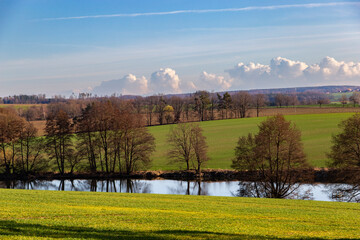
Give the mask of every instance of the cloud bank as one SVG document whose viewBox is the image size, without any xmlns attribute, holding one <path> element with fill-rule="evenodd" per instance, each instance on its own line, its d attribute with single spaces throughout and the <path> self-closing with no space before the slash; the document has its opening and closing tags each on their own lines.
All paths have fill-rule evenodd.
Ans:
<svg viewBox="0 0 360 240">
<path fill-rule="evenodd" d="M 318 3 L 296 4 L 281 5 L 259 6 L 251 6 L 239 8 L 215 9 L 176 10 L 172 11 L 160 12 L 130 13 L 108 14 L 98 15 L 76 16 L 68 17 L 48 18 L 40 19 L 40 21 L 73 20 L 81 19 L 98 18 L 106 18 L 127 17 L 131 17 L 154 16 L 164 15 L 187 14 L 199 14 L 210 13 L 233 12 L 237 12 L 267 10 L 289 9 L 296 8 L 314 8 L 327 7 L 350 6 L 360 6 L 360 2 L 333 2 L 329 3 Z"/>
<path fill-rule="evenodd" d="M 233 87 L 258 88 L 284 87 L 295 86 L 319 85 L 326 84 L 356 84 L 360 85 L 360 63 L 339 61 L 330 57 L 326 57 L 319 62 L 321 63 L 309 64 L 304 62 L 291 60 L 286 58 L 278 57 L 272 59 L 269 65 L 265 65 L 251 62 L 247 64 L 239 63 L 231 69 L 225 70 L 233 80 Z"/>
<path fill-rule="evenodd" d="M 270 88 L 293 87 L 324 85 L 340 85 L 347 84 L 360 85 L 360 62 L 351 62 L 339 61 L 331 57 L 325 57 L 319 63 L 311 64 L 304 62 L 281 57 L 277 57 L 270 60 L 268 65 L 250 62 L 246 64 L 241 62 L 230 69 L 225 70 L 226 75 L 220 75 L 203 71 L 197 79 L 187 79 L 187 81 L 182 81 L 174 69 L 170 68 L 163 68 L 151 74 L 149 80 L 145 77 L 137 77 L 133 74 L 129 74 L 117 80 L 104 81 L 97 87 L 95 87 L 93 92 L 100 95 L 110 95 L 115 93 L 126 95 L 147 95 L 160 93 L 169 94 L 192 92 L 198 90 L 219 91 L 249 89 L 254 88 Z"/>
</svg>

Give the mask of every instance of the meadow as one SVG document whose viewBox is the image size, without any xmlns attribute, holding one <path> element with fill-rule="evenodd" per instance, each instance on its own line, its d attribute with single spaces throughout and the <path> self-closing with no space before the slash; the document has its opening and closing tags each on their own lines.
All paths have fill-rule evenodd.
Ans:
<svg viewBox="0 0 360 240">
<path fill-rule="evenodd" d="M 200 124 L 204 131 L 209 146 L 208 151 L 210 158 L 205 168 L 218 169 L 231 169 L 231 163 L 234 156 L 234 150 L 239 136 L 243 136 L 249 133 L 256 133 L 258 129 L 257 125 L 267 117 L 232 119 L 201 122 Z M 310 164 L 315 167 L 327 167 L 327 161 L 326 152 L 329 152 L 331 144 L 331 136 L 339 132 L 338 124 L 343 120 L 351 116 L 354 113 L 328 113 L 324 114 L 315 114 L 289 115 L 285 118 L 295 123 L 302 132 L 302 140 L 304 145 L 304 149 Z M 171 127 L 175 125 L 159 126 L 149 127 L 150 132 L 153 134 L 156 140 L 156 151 L 152 157 L 153 160 L 151 170 L 175 170 L 180 168 L 168 163 L 169 161 L 166 155 L 169 146 L 167 142 L 167 136 Z"/>
<path fill-rule="evenodd" d="M 139 194 L 102 193 L 91 192 L 70 192 L 0 189 L 0 239 L 80 239 L 84 238 L 95 239 L 341 239 L 360 238 L 359 226 L 360 222 L 359 215 L 360 205 L 355 203 L 321 202 L 317 201 L 268 199 L 225 197 L 193 196 Z"/>
</svg>

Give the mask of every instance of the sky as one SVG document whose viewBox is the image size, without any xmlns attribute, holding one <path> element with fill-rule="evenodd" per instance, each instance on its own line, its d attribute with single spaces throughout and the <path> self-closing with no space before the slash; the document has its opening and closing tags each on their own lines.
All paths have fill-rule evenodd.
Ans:
<svg viewBox="0 0 360 240">
<path fill-rule="evenodd" d="M 138 0 L 123 0 L 119 1 L 101 0 L 21 0 L 0 0 L 0 96 L 7 96 L 17 94 L 37 94 L 44 93 L 48 96 L 59 94 L 68 96 L 72 93 L 87 92 L 100 95 L 123 94 L 143 95 L 193 92 L 197 90 L 217 91 L 348 84 L 360 85 L 360 1 L 345 1 L 297 0 L 287 1 L 191 0 Z"/>
</svg>

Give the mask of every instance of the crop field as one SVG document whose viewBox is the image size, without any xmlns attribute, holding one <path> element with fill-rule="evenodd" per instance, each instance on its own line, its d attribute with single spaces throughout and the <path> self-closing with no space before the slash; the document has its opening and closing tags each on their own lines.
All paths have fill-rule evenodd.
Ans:
<svg viewBox="0 0 360 240">
<path fill-rule="evenodd" d="M 137 194 L 42 191 L 0 189 L 0 239 L 80 239 L 84 238 L 95 239 L 297 239 L 341 239 L 360 238 L 359 226 L 360 222 L 359 213 L 360 205 L 355 203 L 346 203 L 294 200 L 267 199 L 224 197 Z"/>
<path fill-rule="evenodd" d="M 230 169 L 231 163 L 234 156 L 234 150 L 239 136 L 243 136 L 249 133 L 254 133 L 258 131 L 257 125 L 266 118 L 260 117 L 258 118 L 232 119 L 226 120 L 209 121 L 200 123 L 203 128 L 209 147 L 208 151 L 211 158 L 207 164 L 206 168 L 221 169 Z M 326 154 L 329 150 L 331 145 L 331 136 L 339 131 L 338 124 L 343 120 L 351 116 L 354 113 L 332 113 L 330 114 L 316 114 L 294 115 L 286 116 L 286 119 L 292 121 L 299 127 L 302 132 L 302 139 L 304 146 L 305 152 L 310 163 L 315 167 L 326 167 Z M 156 137 L 156 151 L 153 156 L 152 170 L 169 170 L 180 169 L 169 163 L 166 154 L 169 147 L 167 140 L 167 135 L 171 127 L 175 125 L 167 125 L 163 126 L 149 127 L 150 132 Z"/>
</svg>

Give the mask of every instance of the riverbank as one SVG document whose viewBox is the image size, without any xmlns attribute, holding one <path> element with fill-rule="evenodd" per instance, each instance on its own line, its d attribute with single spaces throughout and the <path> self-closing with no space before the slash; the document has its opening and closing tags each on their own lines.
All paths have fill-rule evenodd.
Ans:
<svg viewBox="0 0 360 240">
<path fill-rule="evenodd" d="M 262 181 L 259 172 L 255 171 L 240 171 L 232 170 L 210 169 L 206 169 L 202 171 L 201 176 L 192 170 L 188 171 L 184 170 L 180 171 L 140 171 L 129 174 L 115 173 L 105 173 L 101 172 L 93 173 L 67 173 L 63 174 L 48 172 L 49 173 L 29 174 L 14 174 L 8 175 L 4 174 L 0 174 L 0 180 L 4 181 L 9 180 L 55 180 L 78 179 L 145 179 L 149 180 L 158 179 L 185 180 L 195 180 L 200 179 L 204 181 Z M 303 182 L 317 182 L 322 183 L 347 182 L 351 182 L 354 176 L 360 176 L 360 170 L 344 170 L 320 168 L 322 169 L 307 169 L 293 172 L 293 176 L 298 176 L 294 181 Z"/>
</svg>

